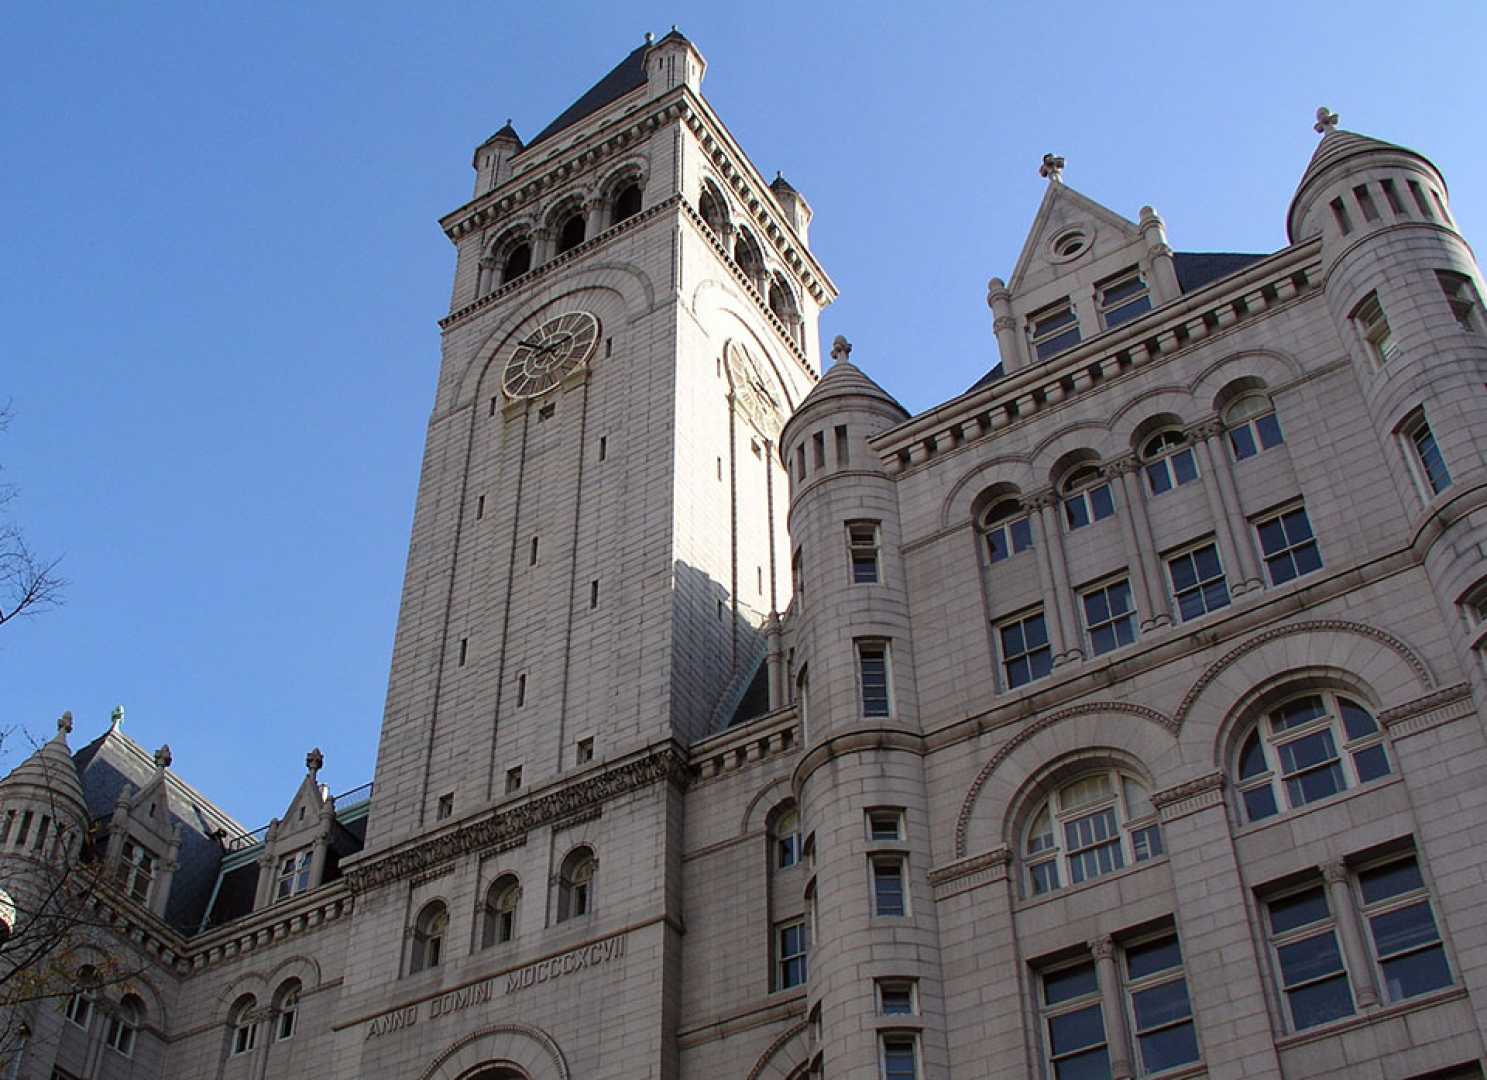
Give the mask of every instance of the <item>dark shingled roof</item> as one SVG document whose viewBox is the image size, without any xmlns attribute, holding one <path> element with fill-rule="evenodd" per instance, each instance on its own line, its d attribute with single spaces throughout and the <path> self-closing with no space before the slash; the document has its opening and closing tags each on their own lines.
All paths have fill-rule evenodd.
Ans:
<svg viewBox="0 0 1487 1080">
<path fill-rule="evenodd" d="M 1005 377 L 1004 365 L 1000 360 L 996 365 L 967 389 L 964 393 L 970 393 L 981 389 Z"/>
<path fill-rule="evenodd" d="M 514 128 L 509 118 L 504 125 L 485 142 L 489 143 L 502 138 L 506 138 L 516 142 L 519 147 L 523 144 L 520 137 Z"/>
<path fill-rule="evenodd" d="M 1193 292 L 1213 282 L 1237 272 L 1254 263 L 1269 256 L 1261 254 L 1224 253 L 1195 253 L 1175 252 L 1173 258 L 1180 287 L 1183 293 Z"/>
<path fill-rule="evenodd" d="M 799 194 L 796 191 L 783 176 L 781 172 L 777 172 L 775 180 L 770 183 L 771 189 L 777 192 L 784 192 L 794 194 Z"/>
<path fill-rule="evenodd" d="M 652 46 L 644 44 L 634 50 L 576 101 L 534 137 L 526 148 L 530 148 L 575 124 L 645 84 L 647 80 L 645 60 L 646 53 Z M 662 41 L 674 36 L 681 38 L 680 34 L 674 31 Z"/>
</svg>

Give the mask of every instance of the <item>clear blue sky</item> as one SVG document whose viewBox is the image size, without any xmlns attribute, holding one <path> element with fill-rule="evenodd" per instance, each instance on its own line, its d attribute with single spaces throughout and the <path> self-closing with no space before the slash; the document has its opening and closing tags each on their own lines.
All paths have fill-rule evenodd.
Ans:
<svg viewBox="0 0 1487 1080">
<path fill-rule="evenodd" d="M 438 361 L 437 318 L 447 309 L 453 253 L 435 220 L 471 195 L 470 151 L 509 117 L 530 137 L 640 41 L 677 21 L 710 61 L 704 91 L 763 173 L 780 169 L 814 206 L 813 247 L 843 292 L 821 329 L 853 340 L 854 358 L 916 412 L 962 391 L 996 360 L 984 282 L 1010 273 L 1043 187 L 1035 168 L 1045 150 L 1067 156 L 1066 182 L 1127 216 L 1156 205 L 1178 250 L 1269 251 L 1284 245 L 1284 209 L 1315 142 L 1312 111 L 1325 102 L 1349 128 L 1421 149 L 1444 170 L 1466 236 L 1487 239 L 1487 160 L 1478 106 L 1486 97 L 1487 4 L 1144 4 L 1132 9 L 1062 3 L 657 5 L 653 4 L 177 4 L 12 5 L 0 43 L 0 207 L 0 395 L 16 412 L 0 456 L 34 547 L 64 555 L 68 606 L 0 633 L 0 721 L 44 737 L 63 708 L 76 714 L 75 747 L 103 731 L 114 703 L 127 706 L 126 730 L 148 747 L 171 743 L 177 769 L 251 827 L 284 812 L 311 744 L 323 747 L 333 790 L 371 779 L 422 440 Z"/>
</svg>

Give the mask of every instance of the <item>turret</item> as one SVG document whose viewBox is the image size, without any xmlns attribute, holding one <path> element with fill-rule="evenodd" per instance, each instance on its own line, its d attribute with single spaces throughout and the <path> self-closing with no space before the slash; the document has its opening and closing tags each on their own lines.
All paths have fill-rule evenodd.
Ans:
<svg viewBox="0 0 1487 1080">
<path fill-rule="evenodd" d="M 502 127 L 475 150 L 472 160 L 472 166 L 476 172 L 474 196 L 478 197 L 504 183 L 511 175 L 511 161 L 525 147 L 509 118 Z"/>
<path fill-rule="evenodd" d="M 792 483 L 790 522 L 797 590 L 789 619 L 794 633 L 796 697 L 802 718 L 804 750 L 794 778 L 804 830 L 822 843 L 806 842 L 811 877 L 805 888 L 817 937 L 810 952 L 809 1015 L 834 1020 L 877 1013 L 879 994 L 908 988 L 927 1004 L 922 1041 L 927 1061 L 943 1059 L 936 915 L 927 876 L 930 860 L 929 801 L 920 754 L 914 654 L 909 635 L 909 602 L 896 490 L 868 441 L 909 418 L 904 408 L 849 360 L 850 346 L 839 336 L 831 349 L 834 362 L 785 427 L 781 442 Z M 867 1025 L 823 1023 L 820 1049 L 835 1075 L 877 1075 L 879 1033 Z"/>
<path fill-rule="evenodd" d="M 700 92 L 700 85 L 706 70 L 706 61 L 698 49 L 673 25 L 668 33 L 652 44 L 646 55 L 646 69 L 650 97 L 657 97 L 680 85 L 686 85 L 695 92 Z M 647 43 L 651 39 L 647 33 Z"/>
<path fill-rule="evenodd" d="M 808 243 L 808 233 L 813 211 L 802 195 L 777 171 L 776 177 L 770 184 L 771 190 L 801 242 Z"/>
<path fill-rule="evenodd" d="M 1483 322 L 1481 273 L 1450 212 L 1446 183 L 1436 166 L 1417 152 L 1338 128 L 1338 116 L 1322 107 L 1315 126 L 1322 138 L 1302 177 L 1287 218 L 1293 243 L 1320 237 L 1327 307 L 1360 381 L 1375 430 L 1432 581 L 1449 607 L 1474 593 L 1487 599 L 1479 552 L 1487 549 L 1487 523 L 1475 524 L 1465 508 L 1480 498 L 1487 481 L 1487 410 L 1481 390 L 1487 379 L 1487 325 Z M 1471 658 L 1469 619 L 1447 610 L 1445 623 L 1459 639 L 1464 668 L 1482 674 Z"/>
</svg>

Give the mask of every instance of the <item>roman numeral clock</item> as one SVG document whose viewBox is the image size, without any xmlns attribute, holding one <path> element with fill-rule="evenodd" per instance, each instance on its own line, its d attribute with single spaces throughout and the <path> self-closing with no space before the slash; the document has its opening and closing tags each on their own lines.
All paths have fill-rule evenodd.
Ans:
<svg viewBox="0 0 1487 1080">
<path fill-rule="evenodd" d="M 600 334 L 600 323 L 595 315 L 582 311 L 574 311 L 549 319 L 515 345 L 503 371 L 502 386 L 508 397 L 514 400 L 538 397 L 557 387 L 564 378 L 588 362 L 594 351 Z"/>
</svg>

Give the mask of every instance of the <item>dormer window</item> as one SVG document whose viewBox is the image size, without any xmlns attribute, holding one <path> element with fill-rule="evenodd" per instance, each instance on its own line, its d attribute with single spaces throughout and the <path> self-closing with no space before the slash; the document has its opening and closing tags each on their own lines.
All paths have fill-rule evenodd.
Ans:
<svg viewBox="0 0 1487 1080">
<path fill-rule="evenodd" d="M 125 840 L 116 877 L 117 884 L 134 900 L 143 905 L 148 901 L 153 877 L 156 858 L 150 851 L 132 840 Z"/>
<path fill-rule="evenodd" d="M 311 881 L 311 870 L 313 859 L 313 848 L 306 848 L 284 856 L 279 860 L 276 891 L 275 896 L 277 902 L 309 890 Z"/>
<path fill-rule="evenodd" d="M 1081 339 L 1077 317 L 1070 299 L 1065 298 L 1029 317 L 1028 324 L 1036 360 L 1044 360 L 1076 346 Z"/>
<path fill-rule="evenodd" d="M 1151 304 L 1148 284 L 1138 268 L 1132 268 L 1096 286 L 1097 301 L 1102 324 L 1105 329 L 1111 329 L 1150 310 Z"/>
</svg>

